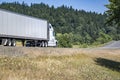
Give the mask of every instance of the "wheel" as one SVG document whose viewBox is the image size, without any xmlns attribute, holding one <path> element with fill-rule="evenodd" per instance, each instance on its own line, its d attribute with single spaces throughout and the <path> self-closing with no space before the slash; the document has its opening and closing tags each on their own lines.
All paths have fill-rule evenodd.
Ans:
<svg viewBox="0 0 120 80">
<path fill-rule="evenodd" d="M 11 46 L 16 46 L 16 40 L 14 39 L 12 39 L 12 43 Z"/>
<path fill-rule="evenodd" d="M 44 42 L 44 46 L 47 47 L 48 47 L 48 43 L 46 42 Z"/>
<path fill-rule="evenodd" d="M 2 43 L 2 39 L 0 39 L 0 46 Z"/>
<path fill-rule="evenodd" d="M 41 42 L 41 47 L 44 47 L 44 41 Z"/>
<path fill-rule="evenodd" d="M 2 44 L 3 46 L 7 46 L 8 40 L 9 39 L 2 39 Z"/>
<path fill-rule="evenodd" d="M 37 43 L 37 47 L 41 47 L 41 42 L 39 40 Z"/>
<path fill-rule="evenodd" d="M 30 41 L 26 41 L 26 45 L 25 43 L 26 47 L 31 47 L 31 42 Z"/>
<path fill-rule="evenodd" d="M 12 42 L 11 43 L 11 39 L 8 39 L 7 46 L 11 46 Z"/>
</svg>

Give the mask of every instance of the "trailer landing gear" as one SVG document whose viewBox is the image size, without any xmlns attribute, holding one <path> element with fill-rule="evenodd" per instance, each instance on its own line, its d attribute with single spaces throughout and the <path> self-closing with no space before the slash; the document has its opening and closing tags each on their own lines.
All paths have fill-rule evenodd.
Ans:
<svg viewBox="0 0 120 80">
<path fill-rule="evenodd" d="M 24 48 L 25 44 L 25 40 L 22 40 L 22 45 Z"/>
</svg>

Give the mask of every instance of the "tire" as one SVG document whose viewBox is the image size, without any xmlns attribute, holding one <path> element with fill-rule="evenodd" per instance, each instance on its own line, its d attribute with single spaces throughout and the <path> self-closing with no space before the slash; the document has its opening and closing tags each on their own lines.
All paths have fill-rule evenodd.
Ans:
<svg viewBox="0 0 120 80">
<path fill-rule="evenodd" d="M 11 46 L 12 44 L 11 39 L 8 39 L 7 46 Z"/>
<path fill-rule="evenodd" d="M 44 47 L 44 41 L 41 42 L 41 47 Z"/>
<path fill-rule="evenodd" d="M 2 43 L 2 39 L 0 39 L 0 46 Z"/>
<path fill-rule="evenodd" d="M 37 43 L 37 47 L 41 47 L 41 42 L 39 40 Z"/>
<path fill-rule="evenodd" d="M 15 48 L 16 44 L 16 40 L 14 39 L 13 38 L 11 46 L 14 46 Z"/>
<path fill-rule="evenodd" d="M 2 44 L 3 46 L 7 46 L 8 40 L 9 39 L 2 39 Z"/>
<path fill-rule="evenodd" d="M 26 41 L 26 45 L 25 43 L 26 47 L 31 47 L 31 42 L 30 41 Z"/>
<path fill-rule="evenodd" d="M 48 43 L 46 42 L 44 42 L 44 47 L 48 47 Z"/>
</svg>

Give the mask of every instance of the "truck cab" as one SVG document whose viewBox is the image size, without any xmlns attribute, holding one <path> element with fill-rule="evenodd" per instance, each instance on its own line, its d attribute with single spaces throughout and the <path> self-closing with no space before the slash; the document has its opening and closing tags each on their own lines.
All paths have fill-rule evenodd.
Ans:
<svg viewBox="0 0 120 80">
<path fill-rule="evenodd" d="M 58 43 L 55 37 L 55 33 L 53 28 L 51 24 L 49 24 L 49 38 L 48 45 L 49 47 L 53 47 L 57 46 L 57 42 Z"/>
</svg>

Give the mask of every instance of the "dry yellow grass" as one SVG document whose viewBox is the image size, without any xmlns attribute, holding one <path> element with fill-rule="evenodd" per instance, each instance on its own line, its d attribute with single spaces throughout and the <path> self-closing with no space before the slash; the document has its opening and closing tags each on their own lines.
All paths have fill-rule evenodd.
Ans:
<svg viewBox="0 0 120 80">
<path fill-rule="evenodd" d="M 4 54 L 0 55 L 0 80 L 120 80 L 120 50 L 118 49 L 108 50 L 110 49 L 69 49 L 51 48 L 20 48 L 17 50 L 19 48 L 6 48 L 7 51 L 3 52 Z M 19 54 L 19 52 L 26 55 L 16 56 L 9 56 L 8 53 L 13 53 L 11 52 L 15 53 L 15 52 Z M 0 47 L 0 53 L 2 53 L 2 50 Z"/>
<path fill-rule="evenodd" d="M 20 47 L 21 46 L 22 48 L 22 42 L 20 41 L 16 41 L 16 46 Z"/>
</svg>

